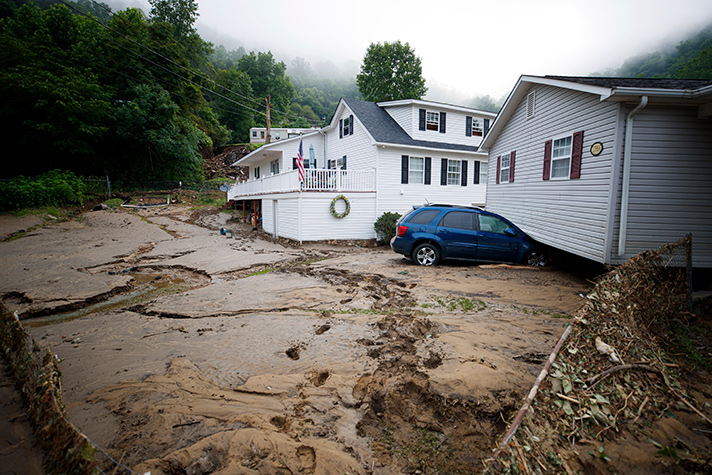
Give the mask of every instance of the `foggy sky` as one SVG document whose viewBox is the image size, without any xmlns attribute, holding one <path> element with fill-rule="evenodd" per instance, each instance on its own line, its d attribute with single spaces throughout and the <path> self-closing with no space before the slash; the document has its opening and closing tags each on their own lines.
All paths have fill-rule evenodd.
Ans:
<svg viewBox="0 0 712 475">
<path fill-rule="evenodd" d="M 195 26 L 205 40 L 224 45 L 229 50 L 242 46 L 248 51 L 271 51 L 277 59 L 289 64 L 295 56 L 303 57 L 313 66 L 320 62 L 331 61 L 343 74 L 356 75 L 369 44 L 397 41 L 410 44 L 422 61 L 423 75 L 429 88 L 428 99 L 451 102 L 460 96 L 460 102 L 478 95 L 489 95 L 497 99 L 508 93 L 522 74 L 541 75 L 587 75 L 620 67 L 625 60 L 638 54 L 652 52 L 675 45 L 712 22 L 712 0 L 679 0 L 672 2 L 657 0 L 501 0 L 493 1 L 416 0 L 302 1 L 274 0 L 197 0 L 200 16 Z M 137 5 L 148 14 L 148 0 L 105 0 L 115 10 Z"/>
</svg>

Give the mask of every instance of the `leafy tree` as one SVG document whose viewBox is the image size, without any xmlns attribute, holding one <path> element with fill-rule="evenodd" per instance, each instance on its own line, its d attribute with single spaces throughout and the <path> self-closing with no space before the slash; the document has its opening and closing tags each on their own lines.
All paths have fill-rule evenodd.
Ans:
<svg viewBox="0 0 712 475">
<path fill-rule="evenodd" d="M 280 111 L 284 112 L 288 111 L 294 94 L 294 87 L 289 78 L 285 75 L 286 67 L 285 62 L 277 62 L 270 51 L 266 53 L 258 53 L 252 52 L 241 57 L 238 61 L 238 68 L 249 75 L 254 96 L 260 100 L 264 100 L 269 94 L 271 97 L 271 105 L 274 110 L 273 117 L 277 118 Z"/>
<path fill-rule="evenodd" d="M 208 59 L 213 68 L 225 70 L 236 69 L 238 68 L 238 60 L 247 53 L 243 47 L 239 47 L 237 50 L 227 51 L 223 45 L 216 46 L 213 52 Z"/>
<path fill-rule="evenodd" d="M 495 99 L 488 95 L 483 96 L 478 96 L 474 98 L 470 101 L 469 106 L 476 109 L 484 111 L 493 112 L 498 112 L 501 107 L 501 102 L 498 106 L 494 100 Z"/>
<path fill-rule="evenodd" d="M 386 42 L 382 45 L 378 43 L 370 45 L 364 57 L 360 72 L 355 79 L 361 94 L 368 101 L 377 102 L 402 99 L 420 99 L 427 91 L 422 73 L 421 59 L 414 52 L 408 43 L 403 44 L 399 41 L 392 43 Z"/>
<path fill-rule="evenodd" d="M 157 86 L 140 85 L 135 88 L 136 99 L 123 104 L 117 112 L 117 135 L 124 139 L 126 144 L 131 146 L 125 153 L 124 170 L 135 177 L 143 177 L 150 176 L 164 178 L 198 178 L 202 176 L 200 168 L 201 158 L 197 150 L 210 143 L 209 137 L 192 123 L 179 114 L 179 108 L 170 98 L 169 93 Z"/>
<path fill-rule="evenodd" d="M 253 104 L 249 100 L 252 96 L 252 90 L 249 76 L 244 72 L 233 69 L 217 71 L 214 78 L 215 82 L 224 88 L 214 87 L 214 92 L 208 94 L 210 106 L 215 112 L 220 121 L 228 130 L 227 143 L 249 142 L 249 129 L 253 126 L 254 120 Z"/>
<path fill-rule="evenodd" d="M 171 24 L 175 29 L 176 35 L 180 37 L 185 37 L 195 33 L 194 24 L 198 17 L 198 3 L 194 0 L 148 0 L 151 7 L 150 16 L 153 22 Z"/>
<path fill-rule="evenodd" d="M 0 103 L 0 120 L 4 125 L 0 130 L 0 135 L 6 154 L 16 157 L 26 156 L 31 150 L 33 160 L 10 160 L 2 173 L 11 176 L 18 173 L 31 174 L 59 167 L 82 172 L 96 172 L 95 154 L 101 146 L 112 119 L 110 95 L 89 65 L 96 59 L 96 43 L 101 34 L 95 22 L 73 15 L 63 4 L 44 11 L 29 5 L 23 5 L 14 16 L 0 22 Z"/>
</svg>

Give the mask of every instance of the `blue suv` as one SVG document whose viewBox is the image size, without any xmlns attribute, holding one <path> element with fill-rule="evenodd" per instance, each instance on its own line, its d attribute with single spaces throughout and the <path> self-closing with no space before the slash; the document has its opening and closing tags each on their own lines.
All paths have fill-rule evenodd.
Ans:
<svg viewBox="0 0 712 475">
<path fill-rule="evenodd" d="M 410 258 L 419 265 L 434 265 L 445 259 L 455 259 L 485 262 L 506 262 L 542 266 L 548 263 L 547 256 L 537 243 L 511 222 L 499 215 L 476 208 L 446 205 L 429 204 L 421 207 L 416 207 L 397 222 L 396 235 L 391 241 L 391 249 Z"/>
</svg>

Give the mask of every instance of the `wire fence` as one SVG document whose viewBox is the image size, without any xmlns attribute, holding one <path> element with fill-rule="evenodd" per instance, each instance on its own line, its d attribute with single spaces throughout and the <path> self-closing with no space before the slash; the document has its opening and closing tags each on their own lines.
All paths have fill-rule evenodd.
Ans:
<svg viewBox="0 0 712 475">
<path fill-rule="evenodd" d="M 158 180 L 136 181 L 117 180 L 113 182 L 108 175 L 105 179 L 95 178 L 83 178 L 82 180 L 86 186 L 86 194 L 98 196 L 104 195 L 111 198 L 118 194 L 129 194 L 145 192 L 168 193 L 180 194 L 183 191 L 206 192 L 217 192 L 224 183 L 221 182 L 209 181 Z"/>
</svg>

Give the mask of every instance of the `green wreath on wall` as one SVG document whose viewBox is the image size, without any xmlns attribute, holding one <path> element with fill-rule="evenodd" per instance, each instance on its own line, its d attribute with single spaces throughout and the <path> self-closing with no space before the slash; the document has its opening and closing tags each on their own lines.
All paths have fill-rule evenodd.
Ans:
<svg viewBox="0 0 712 475">
<path fill-rule="evenodd" d="M 330 214 L 336 218 L 341 219 L 348 215 L 350 212 L 351 207 L 350 202 L 343 194 L 339 194 L 331 201 L 330 208 Z M 345 211 L 341 213 L 337 213 L 335 207 L 336 203 L 340 200 L 344 200 L 346 207 Z"/>
</svg>

